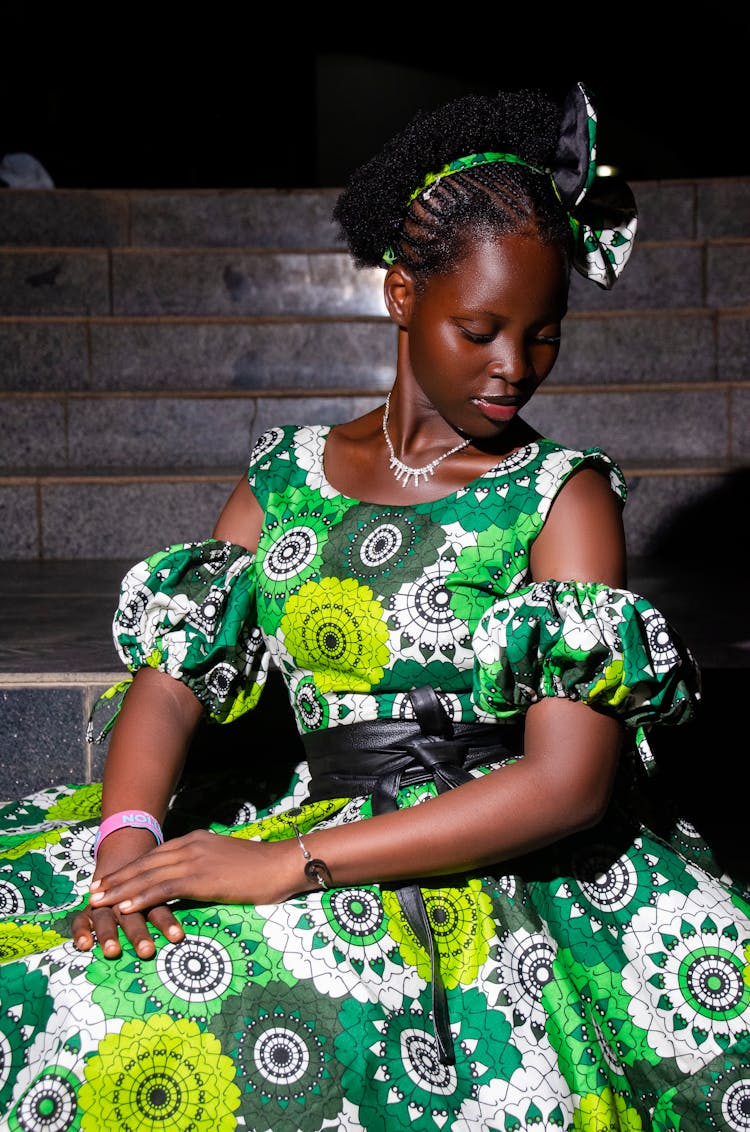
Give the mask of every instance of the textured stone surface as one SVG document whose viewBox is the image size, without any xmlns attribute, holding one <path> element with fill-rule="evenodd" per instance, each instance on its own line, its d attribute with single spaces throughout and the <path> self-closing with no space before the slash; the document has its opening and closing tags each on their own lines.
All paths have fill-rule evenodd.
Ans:
<svg viewBox="0 0 750 1132">
<path fill-rule="evenodd" d="M 685 242 L 655 243 L 636 242 L 626 269 L 610 291 L 600 288 L 574 271 L 571 285 L 570 310 L 605 310 L 657 308 L 695 307 L 703 305 L 703 251 L 699 244 Z"/>
<path fill-rule="evenodd" d="M 750 178 L 727 178 L 697 182 L 697 214 L 696 235 L 700 238 L 740 237 L 746 239 L 750 230 Z"/>
<path fill-rule="evenodd" d="M 88 781 L 89 770 L 85 739 L 85 703 L 83 689 L 46 687 L 42 690 L 32 687 L 0 688 L 0 778 L 3 798 L 18 797 L 52 783 L 80 783 Z"/>
<path fill-rule="evenodd" d="M 746 467 L 750 466 L 750 386 L 745 388 L 733 390 L 731 395 L 732 415 L 732 454 L 733 462 Z M 748 494 L 746 502 L 750 503 L 750 494 Z"/>
<path fill-rule="evenodd" d="M 127 243 L 129 200 L 126 193 L 89 190 L 16 190 L 4 188 L 0 195 L 0 245 L 10 246 L 63 247 L 106 247 Z"/>
<path fill-rule="evenodd" d="M 378 269 L 356 271 L 347 255 L 331 252 L 303 254 L 228 250 L 224 252 L 113 252 L 113 313 L 121 315 L 258 315 L 385 314 L 382 292 L 382 272 Z"/>
<path fill-rule="evenodd" d="M 707 304 L 718 307 L 742 307 L 750 305 L 750 240 L 708 244 L 707 252 Z"/>
<path fill-rule="evenodd" d="M 647 476 L 626 470 L 629 492 L 624 518 L 630 554 L 698 566 L 703 547 L 708 545 L 712 532 L 736 528 L 737 514 L 747 507 L 738 496 L 736 479 L 730 475 L 690 475 L 677 473 Z M 707 589 L 717 589 L 707 578 Z M 722 526 L 722 520 L 730 523 L 728 528 Z"/>
<path fill-rule="evenodd" d="M 621 312 L 602 315 L 570 316 L 564 321 L 561 351 L 550 379 L 552 383 L 590 383 L 598 385 L 641 382 L 708 381 L 717 376 L 714 319 L 711 311 L 648 313 Z"/>
<path fill-rule="evenodd" d="M 5 320 L 0 317 L 0 390 L 24 392 L 29 391 L 48 392 L 87 388 L 88 370 L 86 327 L 81 321 L 68 322 L 34 322 Z"/>
<path fill-rule="evenodd" d="M 39 528 L 35 487 L 24 484 L 7 484 L 0 484 L 0 561 L 6 559 L 15 560 L 36 557 L 40 552 Z"/>
<path fill-rule="evenodd" d="M 387 388 L 393 379 L 396 351 L 396 329 L 389 320 L 319 320 L 171 322 L 95 322 L 91 327 L 92 387 L 113 390 L 174 389 L 237 390 L 353 388 Z"/>
<path fill-rule="evenodd" d="M 45 465 L 49 467 L 64 467 L 67 461 L 65 426 L 65 407 L 61 400 L 1 399 L 0 404 L 0 468 L 21 468 Z"/>
<path fill-rule="evenodd" d="M 750 316 L 747 311 L 737 312 L 729 312 L 721 313 L 717 323 L 718 372 L 722 379 L 750 381 Z"/>
<path fill-rule="evenodd" d="M 73 466 L 95 464 L 102 467 L 179 468 L 206 467 L 218 462 L 226 466 L 246 464 L 250 448 L 250 439 L 256 408 L 253 398 L 133 398 L 75 399 L 69 405 L 69 434 L 70 458 Z M 98 451 L 92 460 L 93 443 Z"/>
<path fill-rule="evenodd" d="M 103 251 L 59 251 L 9 251 L 0 255 L 0 315 L 72 315 L 105 314 L 110 313 L 108 255 Z"/>
<path fill-rule="evenodd" d="M 638 215 L 637 240 L 684 240 L 695 237 L 696 197 L 696 187 L 694 182 L 676 182 L 648 181 L 650 182 L 632 182 L 631 187 L 634 193 Z"/>
<path fill-rule="evenodd" d="M 251 189 L 245 190 L 162 192 L 135 192 L 130 195 L 132 243 L 137 246 L 176 246 L 324 248 L 342 247 L 330 215 L 339 190 L 329 189 L 291 191 Z"/>
<path fill-rule="evenodd" d="M 253 442 L 268 428 L 288 424 L 337 424 L 364 414 L 384 402 L 384 396 L 370 398 L 362 397 L 314 397 L 306 398 L 303 406 L 298 400 L 281 398 L 259 398 L 258 403 L 258 414 L 253 427 Z"/>
<path fill-rule="evenodd" d="M 202 539 L 210 535 L 220 511 L 242 472 L 239 467 L 236 474 L 217 482 L 149 482 L 48 484 L 42 490 L 42 543 L 44 556 L 53 559 L 78 558 L 126 558 L 134 561 L 167 544 Z"/>
<path fill-rule="evenodd" d="M 127 559 L 108 559 L 103 561 L 82 558 L 77 560 L 27 562 L 22 566 L 0 560 L 0 634 L 3 642 L 0 680 L 9 674 L 42 673 L 63 676 L 84 673 L 114 673 L 123 667 L 113 645 L 111 624 L 122 578 L 134 561 Z"/>
<path fill-rule="evenodd" d="M 728 457 L 728 395 L 725 390 L 683 389 L 673 391 L 643 390 L 638 393 L 594 391 L 578 394 L 556 392 L 551 384 L 539 391 L 524 412 L 524 417 L 543 433 L 573 447 L 600 446 L 619 462 L 667 466 L 671 463 L 693 464 L 700 460 L 725 462 Z"/>
</svg>

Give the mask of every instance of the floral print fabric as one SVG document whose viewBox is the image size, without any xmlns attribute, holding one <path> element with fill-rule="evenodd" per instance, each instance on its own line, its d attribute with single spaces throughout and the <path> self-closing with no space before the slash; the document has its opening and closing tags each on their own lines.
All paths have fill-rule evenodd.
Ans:
<svg viewBox="0 0 750 1132">
<path fill-rule="evenodd" d="M 609 812 L 598 826 L 498 870 L 422 885 L 449 1005 L 457 1063 L 439 1063 L 431 1021 L 430 962 L 391 889 L 373 884 L 326 890 L 268 906 L 179 906 L 186 939 L 177 945 L 159 941 L 155 960 L 141 960 L 126 942 L 120 960 L 74 950 L 69 920 L 86 899 L 100 808 L 100 785 L 51 787 L 0 810 L 0 1127 L 17 1130 L 210 1129 L 300 1130 L 409 1128 L 417 1132 L 728 1129 L 747 1132 L 750 1103 L 750 911 L 742 887 L 721 874 L 697 832 L 682 820 L 672 836 L 640 819 L 641 762 L 626 755 Z M 255 706 L 271 663 L 282 672 L 301 734 L 366 719 L 409 718 L 408 689 L 429 680 L 454 720 L 516 719 L 540 696 L 571 695 L 625 719 L 632 752 L 646 755 L 648 729 L 688 718 L 699 691 L 691 657 L 659 612 L 639 595 L 568 581 L 529 582 L 529 553 L 560 487 L 581 466 L 598 466 L 624 499 L 622 476 L 601 451 L 573 452 L 544 439 L 516 453 L 458 493 L 418 507 L 379 506 L 341 497 L 325 480 L 323 461 L 326 427 L 270 430 L 254 449 L 249 479 L 265 515 L 257 554 L 214 540 L 168 548 L 134 567 L 124 581 L 114 629 L 121 656 L 131 670 L 150 664 L 189 684 L 216 723 L 229 723 Z M 289 809 L 300 832 L 369 818 L 369 797 L 307 803 L 308 769 L 303 762 L 271 805 L 239 805 L 234 820 L 210 825 L 218 835 L 272 840 L 295 835 Z M 96 706 L 92 734 L 107 730 L 129 685 L 123 680 Z M 400 790 L 399 806 L 423 805 L 436 791 L 429 782 Z"/>
</svg>

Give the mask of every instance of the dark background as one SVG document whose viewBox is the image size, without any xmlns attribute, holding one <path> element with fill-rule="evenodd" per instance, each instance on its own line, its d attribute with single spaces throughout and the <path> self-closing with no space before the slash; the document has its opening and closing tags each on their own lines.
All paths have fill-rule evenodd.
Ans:
<svg viewBox="0 0 750 1132">
<path fill-rule="evenodd" d="M 595 93 L 599 114 L 599 161 L 613 163 L 631 180 L 749 175 L 747 82 L 750 15 L 723 12 L 711 25 L 706 8 L 670 21 L 656 16 L 656 6 L 595 12 L 587 19 L 580 7 L 567 18 L 551 16 L 529 5 L 509 13 L 503 6 L 381 9 L 375 18 L 365 9 L 320 7 L 317 21 L 295 9 L 211 8 L 160 7 L 157 13 L 114 7 L 87 17 L 29 9 L 4 15 L 0 69 L 0 155 L 24 151 L 38 158 L 59 188 L 111 188 L 334 187 L 416 111 L 465 93 L 540 85 L 561 93 L 579 78 Z M 361 31 L 342 30 L 361 19 Z"/>
</svg>

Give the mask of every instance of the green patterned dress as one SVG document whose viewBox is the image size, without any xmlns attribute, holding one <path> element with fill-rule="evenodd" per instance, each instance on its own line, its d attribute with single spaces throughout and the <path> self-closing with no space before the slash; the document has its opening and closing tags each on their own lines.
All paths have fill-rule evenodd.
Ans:
<svg viewBox="0 0 750 1132">
<path fill-rule="evenodd" d="M 344 498 L 324 478 L 323 455 L 328 426 L 273 428 L 255 444 L 248 478 L 265 515 L 257 554 L 215 540 L 166 548 L 133 568 L 124 580 L 115 621 L 115 641 L 130 671 L 149 664 L 187 683 L 217 723 L 230 723 L 255 706 L 272 665 L 283 675 L 300 734 L 376 719 L 410 719 L 409 689 L 429 682 L 454 722 L 517 722 L 540 696 L 570 696 L 622 717 L 630 739 L 609 813 L 597 827 L 511 864 L 422 887 L 448 1000 L 456 1065 L 438 1060 L 431 1017 L 431 962 L 389 887 L 329 888 L 271 906 L 178 906 L 186 937 L 179 945 L 159 941 L 155 960 L 140 960 L 126 942 L 120 960 L 75 951 L 70 939 L 70 917 L 85 902 L 100 804 L 100 786 L 59 786 L 0 810 L 0 1109 L 3 1129 L 51 1132 L 119 1130 L 300 1132 L 408 1129 L 412 1132 L 537 1132 L 750 1129 L 750 908 L 740 886 L 721 874 L 695 830 L 682 820 L 670 832 L 647 823 L 651 728 L 690 719 L 699 691 L 692 657 L 650 601 L 630 592 L 563 579 L 529 583 L 529 552 L 562 485 L 579 467 L 598 467 L 623 501 L 626 489 L 618 469 L 601 450 L 571 451 L 545 439 L 528 445 L 455 494 L 417 506 L 384 506 Z M 239 805 L 233 819 L 211 825 L 220 835 L 276 839 L 369 816 L 370 797 L 305 802 L 310 773 L 303 761 L 269 806 Z M 128 689 L 125 681 L 96 706 L 93 729 L 106 731 Z M 436 791 L 430 782 L 401 789 L 399 806 L 425 803 Z M 249 750 L 248 768 L 263 775 L 267 752 Z"/>
</svg>

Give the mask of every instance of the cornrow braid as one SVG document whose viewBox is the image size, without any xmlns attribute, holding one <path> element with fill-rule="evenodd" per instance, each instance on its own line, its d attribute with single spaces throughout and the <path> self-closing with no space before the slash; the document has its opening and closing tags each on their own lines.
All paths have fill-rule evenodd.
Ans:
<svg viewBox="0 0 750 1132">
<path fill-rule="evenodd" d="M 426 178 L 459 157 L 478 152 L 508 152 L 535 166 L 545 167 L 556 149 L 561 113 L 559 104 L 541 91 L 499 92 L 495 97 L 470 95 L 447 104 L 430 113 L 421 112 L 375 156 L 353 173 L 332 214 L 358 268 L 383 265 L 383 256 L 387 249 L 420 280 L 449 269 L 466 245 L 480 237 L 533 231 L 539 239 L 559 246 L 570 261 L 571 231 L 566 212 L 559 202 L 550 177 L 519 164 L 497 163 L 472 167 L 432 183 L 410 203 L 410 198 Z"/>
</svg>

